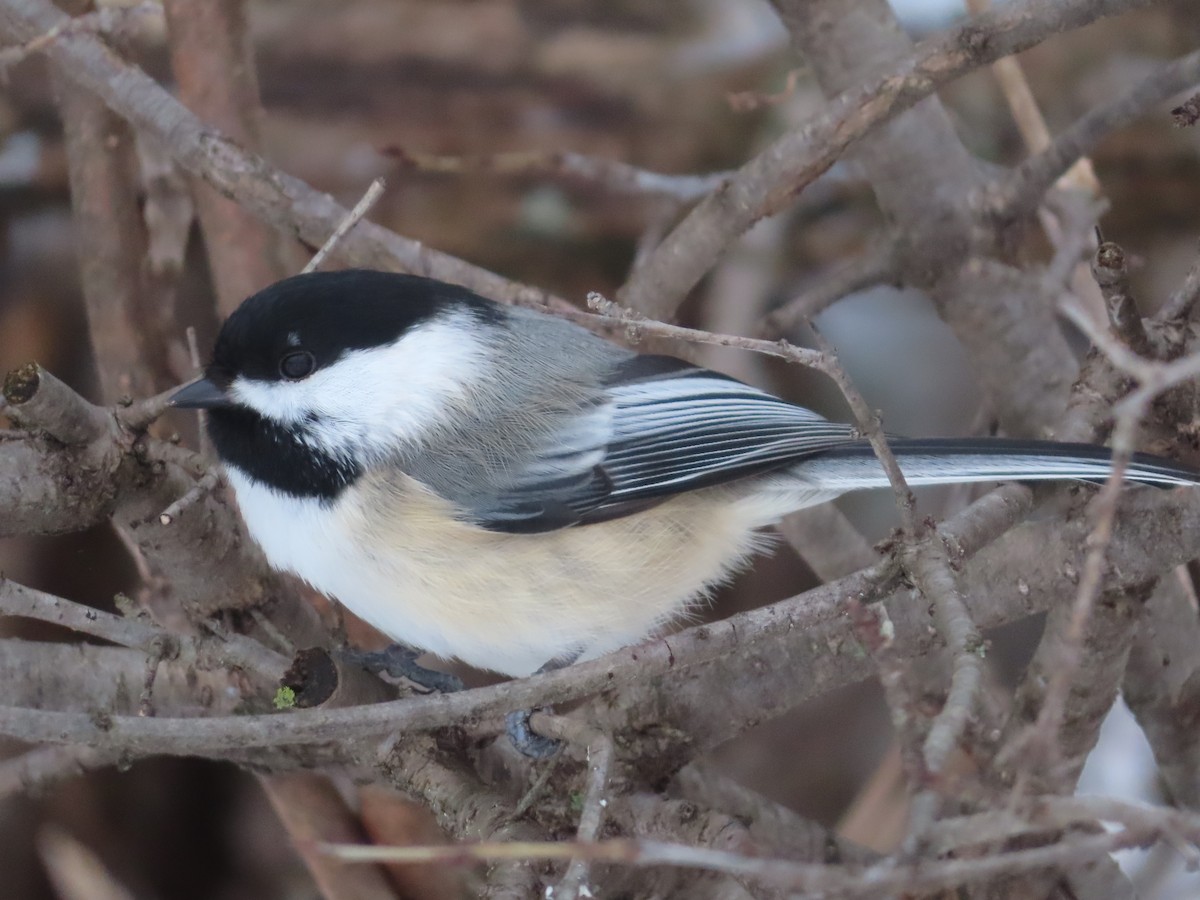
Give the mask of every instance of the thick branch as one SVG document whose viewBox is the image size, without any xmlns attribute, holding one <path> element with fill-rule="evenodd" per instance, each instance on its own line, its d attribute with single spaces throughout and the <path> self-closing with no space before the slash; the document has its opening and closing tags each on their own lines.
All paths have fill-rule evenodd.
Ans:
<svg viewBox="0 0 1200 900">
<path fill-rule="evenodd" d="M 5 413 L 29 430 L 28 435 L 4 441 L 0 462 L 0 508 L 6 513 L 0 520 L 0 537 L 22 534 L 41 534 L 80 530 L 104 520 L 114 510 L 119 489 L 117 474 L 122 462 L 122 451 L 116 440 L 116 421 L 106 410 L 92 405 L 36 364 L 29 364 L 9 373 L 4 382 Z"/>
<path fill-rule="evenodd" d="M 92 406 L 47 372 L 33 365 L 11 372 L 5 383 L 6 410 L 26 428 L 42 431 L 78 446 L 58 447 L 55 441 L 32 434 L 27 440 L 6 440 L 0 459 L 0 499 L 7 514 L 0 521 L 0 534 L 39 533 L 79 530 L 111 516 L 144 556 L 144 582 L 164 595 L 169 592 L 195 620 L 219 608 L 247 607 L 284 593 L 279 578 L 269 573 L 258 549 L 247 540 L 236 512 L 217 491 L 205 494 L 164 525 L 161 512 L 189 491 L 197 476 L 194 459 L 174 445 L 160 442 L 123 425 L 119 412 Z M 197 562 L 197 547 L 224 564 L 214 567 Z"/>
<path fill-rule="evenodd" d="M 146 674 L 147 654 L 141 650 L 93 645 L 38 642 L 0 638 L 0 694 L 7 705 L 55 707 L 88 720 L 102 730 L 110 715 L 119 718 L 138 716 L 138 704 Z M 240 676 L 231 670 L 199 668 L 182 660 L 162 660 L 154 683 L 154 701 L 167 714 L 175 716 L 232 715 L 244 699 Z M 0 723 L 8 718 L 0 711 Z M 99 750 L 124 748 L 93 748 Z"/>
</svg>

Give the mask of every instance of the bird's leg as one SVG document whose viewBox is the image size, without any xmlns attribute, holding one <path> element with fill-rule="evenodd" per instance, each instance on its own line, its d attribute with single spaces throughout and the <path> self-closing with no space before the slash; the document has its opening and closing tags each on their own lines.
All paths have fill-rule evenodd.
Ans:
<svg viewBox="0 0 1200 900">
<path fill-rule="evenodd" d="M 422 652 L 402 644 L 392 644 L 380 651 L 364 651 L 351 648 L 342 649 L 341 654 L 344 659 L 375 674 L 385 673 L 394 678 L 403 678 L 430 692 L 449 693 L 464 690 L 464 684 L 458 677 L 421 666 L 416 661 Z"/>
<path fill-rule="evenodd" d="M 508 713 L 506 717 L 506 732 L 511 742 L 518 751 L 527 757 L 539 760 L 548 758 L 556 753 L 561 747 L 561 742 L 538 734 L 531 728 L 530 719 L 533 713 L 538 711 L 549 712 L 548 708 L 518 710 Z M 581 649 L 569 655 L 552 660 L 544 664 L 532 674 L 536 675 L 558 670 L 574 663 L 582 653 Z"/>
</svg>

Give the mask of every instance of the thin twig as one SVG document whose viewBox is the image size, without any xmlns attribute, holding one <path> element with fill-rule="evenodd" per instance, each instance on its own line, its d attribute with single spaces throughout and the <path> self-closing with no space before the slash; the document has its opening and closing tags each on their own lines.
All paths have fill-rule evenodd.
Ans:
<svg viewBox="0 0 1200 900">
<path fill-rule="evenodd" d="M 883 604 L 859 602 L 856 598 L 850 598 L 846 609 L 856 637 L 869 653 L 876 667 L 879 680 L 898 742 L 904 773 L 912 785 L 923 783 L 924 767 L 921 751 L 922 718 L 918 698 L 914 692 L 915 684 L 910 663 L 896 645 L 894 625 Z"/>
<path fill-rule="evenodd" d="M 561 754 L 556 754 L 541 767 L 534 781 L 515 804 L 511 816 L 511 821 L 516 821 L 522 818 L 540 799 L 547 785 L 556 771 L 558 762 L 562 759 Z"/>
<path fill-rule="evenodd" d="M 148 426 L 159 418 L 170 407 L 169 400 L 179 390 L 176 386 L 153 396 L 136 401 L 128 406 L 122 407 L 116 407 L 116 414 L 119 421 L 132 431 L 144 431 Z"/>
<path fill-rule="evenodd" d="M 1052 143 L 1050 133 L 1018 58 L 1013 55 L 999 59 L 992 66 L 992 72 L 1003 94 L 1028 150 L 1032 154 L 1042 153 Z M 1057 180 L 1056 185 L 1060 190 L 1080 192 L 1089 199 L 1099 198 L 1103 191 L 1090 159 L 1086 156 L 1080 158 Z M 1037 210 L 1038 219 L 1051 243 L 1061 250 L 1065 242 L 1072 240 L 1072 232 L 1046 203 L 1042 203 Z M 1084 298 L 1094 295 L 1095 287 L 1081 261 L 1077 259 L 1071 264 L 1070 279 L 1077 294 Z M 978 14 L 990 9 L 992 0 L 966 0 L 969 11 Z M 1090 234 L 1082 240 L 1092 241 Z"/>
<path fill-rule="evenodd" d="M 265 143 L 261 131 L 265 117 L 259 91 L 252 36 L 244 0 L 208 0 L 199 4 L 190 0 L 161 0 L 165 15 L 173 88 L 178 99 L 213 131 L 248 152 L 261 152 Z M 198 181 L 189 185 L 200 230 L 203 235 L 216 310 L 221 317 L 232 313 L 245 298 L 290 274 L 302 264 L 293 234 L 281 234 L 257 219 L 243 202 Z M 144 128 L 137 131 L 144 138 Z"/>
<path fill-rule="evenodd" d="M 919 539 L 925 532 L 916 514 L 916 501 L 899 465 L 888 444 L 877 413 L 871 409 L 839 362 L 833 348 L 810 320 L 806 325 L 812 332 L 820 353 L 817 363 L 812 364 L 834 381 L 849 405 L 862 435 L 868 439 L 886 474 L 894 495 L 903 527 L 913 539 Z"/>
<path fill-rule="evenodd" d="M 470 173 L 509 176 L 531 176 L 563 178 L 593 183 L 607 190 L 624 194 L 666 198 L 679 203 L 693 202 L 715 190 L 731 176 L 732 172 L 722 171 L 701 175 L 672 175 L 645 170 L 620 161 L 605 159 L 568 151 L 549 152 L 539 151 L 520 151 L 473 157 L 427 154 L 396 146 L 387 146 L 382 152 L 400 163 L 403 168 L 419 172 L 456 175 Z"/>
<path fill-rule="evenodd" d="M 185 328 L 185 336 L 190 362 L 194 372 L 202 372 L 204 368 L 198 342 L 197 333 L 194 326 L 190 325 Z"/>
<path fill-rule="evenodd" d="M 597 841 L 604 819 L 605 808 L 608 804 L 606 796 L 614 752 L 613 742 L 609 736 L 574 719 L 537 713 L 530 725 L 540 734 L 584 748 L 588 767 L 588 777 L 575 840 L 580 843 L 591 843 Z M 582 895 L 590 876 L 590 861 L 581 857 L 573 860 L 554 891 L 555 900 L 573 900 Z"/>
<path fill-rule="evenodd" d="M 1048 298 L 1057 298 L 1064 289 L 1071 286 L 1073 277 L 1084 261 L 1084 257 L 1094 249 L 1097 243 L 1095 223 L 1104 210 L 1099 202 L 1083 200 L 1070 204 L 1064 221 L 1057 223 L 1056 250 L 1045 270 L 1042 280 Z"/>
<path fill-rule="evenodd" d="M 357 204 L 353 207 L 328 238 L 303 268 L 301 274 L 314 272 L 331 252 L 342 238 L 365 216 L 382 195 L 386 185 L 385 180 L 380 176 L 374 180 Z"/>
<path fill-rule="evenodd" d="M 796 346 L 784 340 L 773 341 L 709 332 L 652 320 L 636 312 L 607 299 L 597 292 L 591 292 L 586 296 L 589 308 L 598 312 L 597 316 L 582 314 L 569 318 L 607 318 L 626 323 L 628 340 L 635 343 L 645 336 L 735 348 L 764 354 L 823 371 L 826 364 L 825 355 L 817 351 Z"/>
<path fill-rule="evenodd" d="M 93 608 L 25 586 L 0 576 L 0 616 L 14 616 L 32 619 L 57 625 L 123 646 L 147 650 L 166 632 L 148 620 L 126 617 Z"/>
<path fill-rule="evenodd" d="M 213 452 L 207 427 L 207 411 L 198 407 L 195 411 L 198 430 L 198 455 L 204 459 L 209 460 L 213 459 Z M 203 375 L 204 369 L 195 327 L 190 325 L 185 328 L 185 336 L 191 365 L 194 372 Z"/>
<path fill-rule="evenodd" d="M 754 857 L 739 853 L 649 840 L 613 839 L 594 842 L 522 843 L 489 842 L 400 847 L 320 844 L 320 849 L 347 863 L 439 863 L 465 865 L 483 861 L 562 860 L 583 856 L 594 862 L 644 867 L 668 865 L 748 876 L 808 894 L 825 894 L 875 897 L 894 892 L 926 892 L 1049 868 L 1065 868 L 1129 847 L 1146 846 L 1163 836 L 1156 828 L 1132 826 L 1112 833 L 1065 839 L 1053 845 L 1007 852 L 976 859 L 925 860 L 902 866 L 891 860 L 860 868 Z"/>
<path fill-rule="evenodd" d="M 164 526 L 171 526 L 180 514 L 193 505 L 202 497 L 218 485 L 220 478 L 219 470 L 213 468 L 204 473 L 186 493 L 173 502 L 160 513 L 158 517 L 159 523 Z"/>
<path fill-rule="evenodd" d="M 938 629 L 954 656 L 950 690 L 943 708 L 931 726 L 924 748 L 926 764 L 930 775 L 940 776 L 968 723 L 982 685 L 984 641 L 963 599 L 940 540 L 932 540 L 914 554 L 908 565 L 927 596 L 934 600 L 934 611 Z"/>
<path fill-rule="evenodd" d="M 983 681 L 982 638 L 963 599 L 944 547 L 931 523 L 920 522 L 916 514 L 916 501 L 875 417 L 839 363 L 833 350 L 818 331 L 813 328 L 818 346 L 824 354 L 826 362 L 822 370 L 837 383 L 888 474 L 907 535 L 901 550 L 901 559 L 921 594 L 933 607 L 938 628 L 953 655 L 951 684 L 945 705 L 935 718 L 921 748 L 922 771 L 935 778 L 941 775 L 969 722 Z M 907 850 L 914 857 L 942 801 L 934 791 L 922 790 L 914 797 Z M 912 718 L 906 701 L 905 709 L 893 710 L 893 717 Z"/>
</svg>

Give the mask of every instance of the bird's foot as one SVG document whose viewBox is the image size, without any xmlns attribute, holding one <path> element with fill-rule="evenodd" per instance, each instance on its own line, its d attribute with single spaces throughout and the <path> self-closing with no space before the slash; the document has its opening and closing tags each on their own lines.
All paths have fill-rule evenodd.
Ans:
<svg viewBox="0 0 1200 900">
<path fill-rule="evenodd" d="M 419 665 L 416 661 L 422 652 L 400 644 L 391 644 L 382 651 L 367 651 L 348 649 L 342 650 L 343 658 L 375 674 L 385 673 L 394 678 L 403 678 L 429 692 L 452 693 L 464 690 L 464 684 L 458 677 Z"/>
<path fill-rule="evenodd" d="M 518 751 L 527 757 L 538 760 L 549 758 L 561 748 L 562 742 L 536 733 L 529 724 L 533 713 L 539 711 L 550 712 L 545 710 L 519 710 L 511 712 L 506 716 L 506 732 L 514 746 Z M 579 650 L 549 661 L 536 670 L 535 675 L 555 671 L 570 665 L 576 661 L 581 654 Z"/>
<path fill-rule="evenodd" d="M 535 760 L 543 760 L 552 756 L 562 747 L 562 742 L 539 734 L 532 730 L 530 719 L 535 710 L 518 710 L 506 714 L 506 732 L 513 745 L 522 755 Z"/>
</svg>

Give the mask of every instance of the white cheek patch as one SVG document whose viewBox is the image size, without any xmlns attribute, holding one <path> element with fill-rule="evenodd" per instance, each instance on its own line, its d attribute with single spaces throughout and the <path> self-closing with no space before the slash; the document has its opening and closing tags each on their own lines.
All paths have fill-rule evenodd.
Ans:
<svg viewBox="0 0 1200 900">
<path fill-rule="evenodd" d="M 238 376 L 228 390 L 237 401 L 282 425 L 296 427 L 300 439 L 335 456 L 363 455 L 381 457 L 439 427 L 453 406 L 461 407 L 470 390 L 485 377 L 490 347 L 472 334 L 476 326 L 468 312 L 455 311 L 416 326 L 390 345 L 350 351 L 334 363 L 299 381 L 259 381 Z"/>
</svg>

